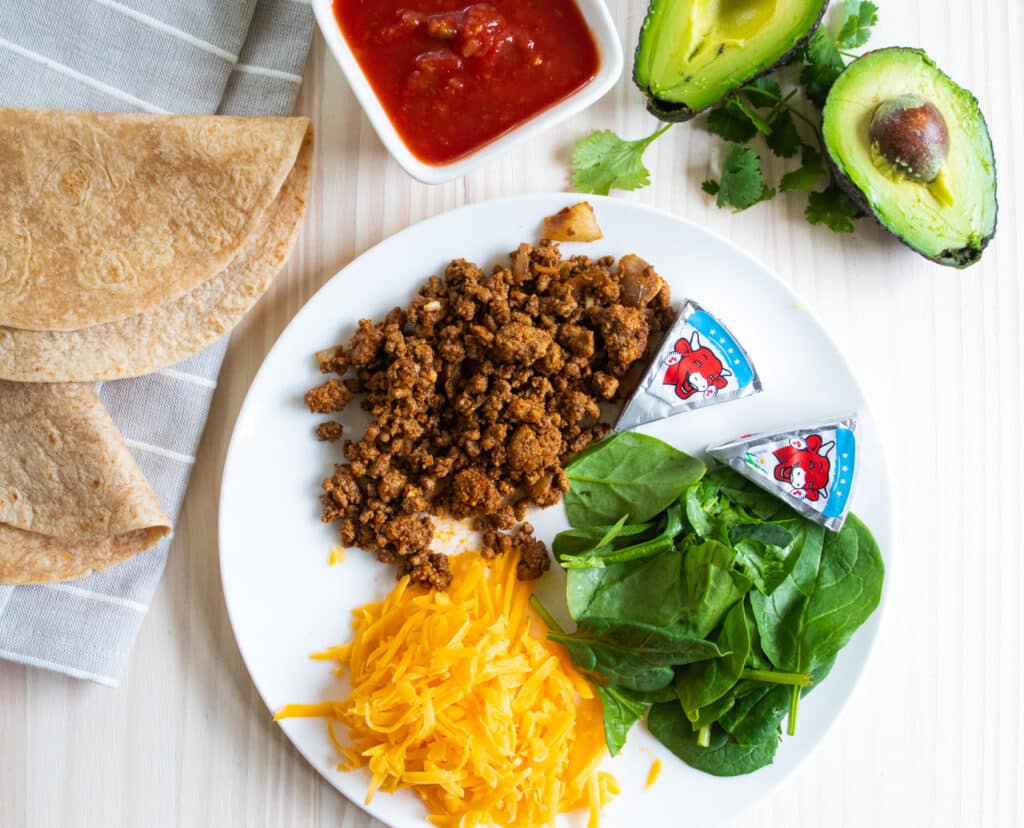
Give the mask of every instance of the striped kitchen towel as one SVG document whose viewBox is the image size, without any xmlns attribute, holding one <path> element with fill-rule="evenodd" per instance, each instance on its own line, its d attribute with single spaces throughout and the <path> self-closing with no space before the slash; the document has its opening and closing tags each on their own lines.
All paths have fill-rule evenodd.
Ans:
<svg viewBox="0 0 1024 828">
<path fill-rule="evenodd" d="M 187 114 L 286 115 L 292 112 L 313 30 L 313 15 L 308 0 L 0 0 L 0 106 Z M 116 687 L 166 562 L 171 539 L 166 539 L 158 547 L 116 568 L 67 584 L 0 588 L 0 657 Z M 186 362 L 148 377 L 102 384 L 100 395 L 171 518 L 177 519 L 227 344 L 226 337 Z"/>
</svg>

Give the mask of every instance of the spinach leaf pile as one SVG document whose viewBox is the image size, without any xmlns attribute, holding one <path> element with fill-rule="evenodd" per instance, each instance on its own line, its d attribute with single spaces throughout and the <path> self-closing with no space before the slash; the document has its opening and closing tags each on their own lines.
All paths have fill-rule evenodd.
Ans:
<svg viewBox="0 0 1024 828">
<path fill-rule="evenodd" d="M 564 645 L 576 666 L 596 684 L 603 705 L 606 742 L 613 756 L 620 750 L 632 725 L 646 716 L 651 733 L 690 766 L 721 777 L 749 773 L 773 762 L 784 718 L 794 734 L 799 698 L 826 676 L 840 650 L 879 604 L 885 571 L 878 547 L 866 525 L 851 515 L 840 533 L 829 532 L 792 511 L 787 505 L 724 466 L 708 473 L 703 463 L 654 438 L 627 431 L 592 446 L 565 468 L 571 483 L 566 503 L 571 529 L 557 536 L 551 548 L 567 572 L 567 605 L 578 628 L 570 633 L 561 630 L 543 607 L 534 604 L 551 628 L 550 638 Z"/>
</svg>

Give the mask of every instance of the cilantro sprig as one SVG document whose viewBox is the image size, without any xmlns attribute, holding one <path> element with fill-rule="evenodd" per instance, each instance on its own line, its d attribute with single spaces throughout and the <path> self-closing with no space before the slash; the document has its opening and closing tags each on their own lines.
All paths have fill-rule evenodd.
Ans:
<svg viewBox="0 0 1024 828">
<path fill-rule="evenodd" d="M 840 234 L 854 231 L 854 221 L 864 215 L 855 203 L 838 185 L 824 159 L 820 111 L 833 84 L 845 68 L 845 57 L 857 57 L 848 50 L 865 46 L 878 19 L 878 6 L 868 0 L 844 0 L 835 35 L 823 24 L 813 34 L 799 56 L 799 84 L 787 82 L 791 74 L 778 71 L 742 86 L 706 115 L 704 128 L 724 141 L 720 176 L 703 181 L 701 189 L 715 198 L 717 206 L 740 212 L 782 193 L 807 193 L 805 216 L 810 225 L 821 224 Z M 572 156 L 572 184 L 581 192 L 607 194 L 611 189 L 634 190 L 649 185 L 651 176 L 642 159 L 648 147 L 674 125 L 666 123 L 644 138 L 626 141 L 608 129 L 592 133 L 578 143 Z M 771 186 L 765 176 L 763 155 L 750 144 L 762 144 L 775 157 L 800 162 L 782 175 L 776 186 Z"/>
<path fill-rule="evenodd" d="M 671 125 L 667 124 L 645 138 L 626 142 L 610 130 L 593 132 L 577 144 L 573 156 L 572 184 L 580 192 L 607 195 L 612 188 L 627 190 L 643 188 L 650 183 L 650 173 L 641 160 L 649 145 L 668 130 Z"/>
</svg>

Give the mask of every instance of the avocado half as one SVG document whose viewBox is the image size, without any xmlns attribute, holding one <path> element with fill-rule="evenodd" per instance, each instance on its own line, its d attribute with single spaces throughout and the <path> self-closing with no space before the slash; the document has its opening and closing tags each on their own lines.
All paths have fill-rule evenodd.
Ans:
<svg viewBox="0 0 1024 828">
<path fill-rule="evenodd" d="M 634 82 L 648 97 L 648 110 L 662 121 L 685 121 L 713 105 L 735 89 L 773 70 L 793 57 L 820 24 L 828 5 L 828 0 L 652 0 L 642 27 L 634 65 Z"/>
<path fill-rule="evenodd" d="M 962 268 L 976 263 L 995 232 L 997 222 L 996 167 L 990 135 L 976 98 L 945 75 L 922 50 L 897 47 L 869 52 L 850 64 L 831 89 L 823 113 L 823 137 L 827 153 L 839 181 L 852 197 L 884 227 L 915 251 L 940 264 Z M 943 147 L 936 177 L 928 182 L 915 177 L 901 158 L 896 165 L 882 151 L 873 126 L 897 103 L 908 100 L 933 104 L 945 124 Z M 920 143 L 923 123 L 911 119 L 906 124 L 916 131 L 908 139 Z"/>
</svg>

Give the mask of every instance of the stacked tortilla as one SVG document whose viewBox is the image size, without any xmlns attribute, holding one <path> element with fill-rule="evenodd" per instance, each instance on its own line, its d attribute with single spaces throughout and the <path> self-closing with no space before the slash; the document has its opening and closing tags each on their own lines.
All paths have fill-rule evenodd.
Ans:
<svg viewBox="0 0 1024 828">
<path fill-rule="evenodd" d="M 313 133 L 307 119 L 153 116 L 0 109 L 0 390 L 0 583 L 25 583 L 71 579 L 114 564 L 153 545 L 169 531 L 169 522 L 90 385 L 63 385 L 138 376 L 182 361 L 230 330 L 264 293 L 294 244 L 304 211 L 310 178 Z"/>
</svg>

